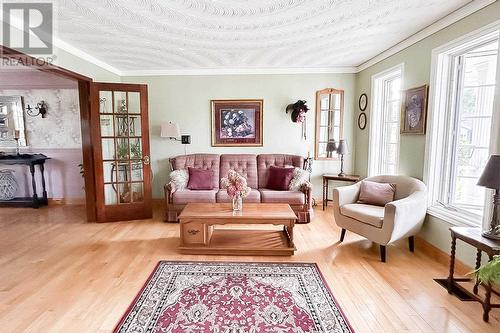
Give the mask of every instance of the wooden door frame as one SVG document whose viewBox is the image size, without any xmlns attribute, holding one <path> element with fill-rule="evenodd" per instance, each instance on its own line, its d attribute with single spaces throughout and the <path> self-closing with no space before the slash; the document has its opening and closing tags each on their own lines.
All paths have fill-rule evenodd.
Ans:
<svg viewBox="0 0 500 333">
<path fill-rule="evenodd" d="M 99 91 L 106 90 L 112 91 L 135 92 L 140 94 L 141 135 L 142 149 L 143 152 L 147 151 L 148 158 L 150 158 L 150 151 L 149 130 L 145 132 L 145 127 L 149 128 L 148 109 L 148 90 L 146 84 L 117 83 L 93 82 L 90 93 L 90 104 L 91 114 L 96 115 L 90 122 L 91 131 L 96 134 L 91 137 L 93 150 L 93 161 L 97 162 L 93 171 L 95 178 L 95 189 L 103 192 L 95 192 L 96 198 L 104 202 L 104 179 L 102 161 L 101 130 L 99 110 Z M 143 165 L 143 192 L 144 198 L 142 208 L 135 208 L 134 214 L 140 215 L 140 212 L 146 211 L 151 214 L 140 219 L 152 217 L 152 204 L 151 206 L 152 196 L 151 189 L 152 183 L 151 179 L 152 171 L 150 163 L 148 166 Z M 126 215 L 116 213 L 117 207 L 113 208 L 109 207 L 107 212 L 112 214 L 107 215 L 105 207 L 96 204 L 96 222 L 110 222 L 127 220 L 127 217 L 130 212 L 122 212 Z M 146 191 L 146 184 L 149 184 L 149 191 Z"/>
<path fill-rule="evenodd" d="M 87 221 L 92 222 L 97 221 L 96 198 L 96 178 L 94 170 L 94 155 L 91 138 L 94 134 L 91 127 L 90 92 L 90 88 L 93 81 L 91 78 L 85 76 L 58 66 L 47 63 L 41 63 L 35 58 L 13 49 L 0 45 L 0 58 L 4 58 L 15 59 L 20 62 L 40 71 L 49 73 L 77 81 L 79 93 L 80 115 L 81 126 L 84 178 L 86 202 L 86 209 Z"/>
</svg>

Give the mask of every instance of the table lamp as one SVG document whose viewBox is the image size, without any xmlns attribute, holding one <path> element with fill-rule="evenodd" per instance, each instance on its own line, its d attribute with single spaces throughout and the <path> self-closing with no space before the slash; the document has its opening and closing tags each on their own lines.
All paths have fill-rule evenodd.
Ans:
<svg viewBox="0 0 500 333">
<path fill-rule="evenodd" d="M 348 146 L 346 140 L 340 138 L 338 146 L 336 150 L 338 155 L 342 156 L 341 157 L 341 165 L 340 174 L 339 172 L 338 176 L 345 176 L 345 174 L 343 170 L 344 156 L 346 154 L 348 154 Z"/>
<path fill-rule="evenodd" d="M 485 237 L 493 239 L 500 240 L 500 171 L 500 155 L 492 155 L 489 159 L 477 184 L 477 185 L 496 190 L 493 199 L 493 212 L 491 221 L 488 230 L 484 231 L 482 235 Z"/>
<path fill-rule="evenodd" d="M 335 140 L 331 139 L 327 142 L 326 148 L 327 156 L 327 158 L 332 158 L 332 155 L 334 151 L 336 151 L 337 148 Z"/>
</svg>

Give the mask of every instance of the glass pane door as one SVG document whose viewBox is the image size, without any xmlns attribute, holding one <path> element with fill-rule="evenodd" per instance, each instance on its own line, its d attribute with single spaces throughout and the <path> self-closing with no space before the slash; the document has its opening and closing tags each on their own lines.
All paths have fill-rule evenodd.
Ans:
<svg viewBox="0 0 500 333">
<path fill-rule="evenodd" d="M 97 84 L 94 98 L 98 98 L 98 107 L 96 107 L 99 121 L 100 136 L 99 141 L 100 151 L 95 163 L 101 163 L 98 167 L 103 175 L 98 183 L 102 184 L 101 197 L 102 213 L 103 219 L 110 220 L 143 218 L 145 214 L 141 209 L 145 207 L 150 211 L 151 202 L 151 192 L 149 158 L 149 145 L 146 103 L 147 94 L 142 89 L 146 86 L 123 84 L 103 84 Z"/>
<path fill-rule="evenodd" d="M 127 204 L 133 202 L 140 202 L 144 201 L 143 184 L 144 177 L 142 159 L 141 129 L 140 92 L 112 91 L 99 91 L 99 98 L 100 108 L 99 108 L 104 186 L 104 200 L 106 205 Z"/>
</svg>

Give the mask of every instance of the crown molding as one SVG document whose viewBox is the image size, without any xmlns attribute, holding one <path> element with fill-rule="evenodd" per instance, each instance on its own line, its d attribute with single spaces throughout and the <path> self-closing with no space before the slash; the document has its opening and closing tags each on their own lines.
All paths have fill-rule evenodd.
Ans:
<svg viewBox="0 0 500 333">
<path fill-rule="evenodd" d="M 122 71 L 95 57 L 68 43 L 63 41 L 56 37 L 53 38 L 53 43 L 57 48 L 65 51 L 92 64 L 97 66 L 119 76 L 124 76 Z"/>
<path fill-rule="evenodd" d="M 164 70 L 166 69 L 148 70 L 136 70 L 122 71 L 122 76 L 161 76 L 190 75 L 251 75 L 274 74 L 322 74 L 341 73 L 352 74 L 357 72 L 357 68 L 354 66 L 337 66 L 339 67 L 306 68 L 308 67 L 294 68 L 213 68 L 191 69 L 172 69 Z"/>
<path fill-rule="evenodd" d="M 393 46 L 367 61 L 357 66 L 357 72 L 360 72 L 395 54 L 422 40 L 431 35 L 449 26 L 483 8 L 497 1 L 495 0 L 474 0 L 444 17 Z"/>
</svg>

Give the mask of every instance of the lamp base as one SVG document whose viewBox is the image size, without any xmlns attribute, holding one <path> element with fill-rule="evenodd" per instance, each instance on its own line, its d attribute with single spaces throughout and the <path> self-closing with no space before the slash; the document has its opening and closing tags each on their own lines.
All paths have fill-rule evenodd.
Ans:
<svg viewBox="0 0 500 333">
<path fill-rule="evenodd" d="M 344 177 L 345 175 L 346 174 L 342 172 L 337 175 L 340 177 Z"/>
<path fill-rule="evenodd" d="M 497 234 L 495 233 L 491 230 L 490 230 L 482 233 L 482 236 L 486 238 L 497 240 L 500 240 L 500 234 Z"/>
</svg>

